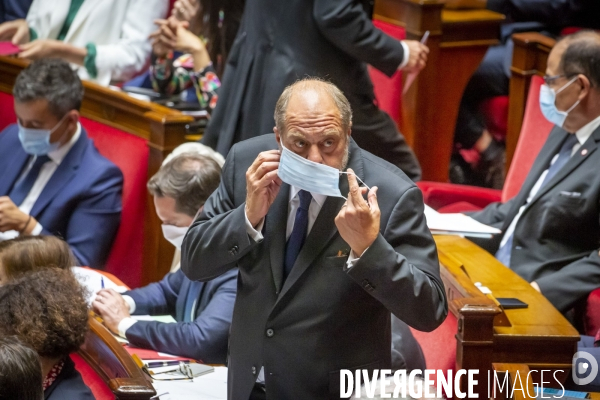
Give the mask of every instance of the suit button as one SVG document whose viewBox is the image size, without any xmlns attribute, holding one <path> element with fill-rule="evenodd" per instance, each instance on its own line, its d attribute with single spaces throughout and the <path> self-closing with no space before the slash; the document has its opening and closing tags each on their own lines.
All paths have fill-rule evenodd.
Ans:
<svg viewBox="0 0 600 400">
<path fill-rule="evenodd" d="M 251 371 L 252 369 L 252 374 L 255 375 L 256 375 L 256 367 L 254 366 L 252 366 Z"/>
<path fill-rule="evenodd" d="M 275 334 L 274 333 L 273 329 L 267 329 L 266 333 L 267 337 L 271 337 Z"/>
<path fill-rule="evenodd" d="M 237 247 L 239 246 L 233 246 L 229 251 L 230 254 L 233 255 L 237 254 L 239 248 Z"/>
</svg>

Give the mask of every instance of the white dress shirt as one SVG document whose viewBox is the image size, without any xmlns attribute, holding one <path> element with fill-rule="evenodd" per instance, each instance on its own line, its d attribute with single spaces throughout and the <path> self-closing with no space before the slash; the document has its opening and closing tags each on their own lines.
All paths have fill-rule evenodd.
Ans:
<svg viewBox="0 0 600 400">
<path fill-rule="evenodd" d="M 521 206 L 518 213 L 507 229 L 500 244 L 500 247 L 504 246 L 508 240 L 513 234 L 517 224 L 522 214 L 531 201 L 535 196 L 541 187 L 548 172 L 549 168 L 543 172 L 532 188 L 528 196 L 525 204 Z M 600 125 L 600 116 L 587 124 L 575 133 L 577 139 L 577 143 L 573 147 L 571 154 L 572 157 L 588 139 L 591 135 Z M 557 160 L 559 154 L 556 154 L 552 160 L 549 167 Z"/>
<path fill-rule="evenodd" d="M 45 187 L 58 167 L 63 161 L 67 154 L 77 141 L 81 134 L 81 125 L 78 123 L 76 132 L 68 142 L 56 150 L 52 151 L 48 153 L 49 161 L 42 165 L 39 174 L 30 191 L 23 201 L 18 207 L 22 212 L 29 215 L 35 203 Z M 18 231 L 8 231 L 4 233 L 0 233 L 0 240 L 8 240 L 18 236 Z M 32 157 L 19 177 L 18 181 L 24 178 L 30 170 L 36 158 Z M 42 233 L 43 226 L 38 222 L 30 235 L 38 235 Z"/>
</svg>

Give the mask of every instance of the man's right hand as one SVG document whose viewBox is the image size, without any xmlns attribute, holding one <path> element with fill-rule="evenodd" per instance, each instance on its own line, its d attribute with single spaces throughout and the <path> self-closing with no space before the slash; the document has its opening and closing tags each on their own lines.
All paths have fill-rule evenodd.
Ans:
<svg viewBox="0 0 600 400">
<path fill-rule="evenodd" d="M 429 48 L 423 44 L 418 41 L 412 40 L 405 40 L 404 43 L 408 46 L 409 50 L 409 58 L 408 63 L 401 69 L 405 72 L 417 72 L 423 69 L 426 65 L 429 52 Z"/>
<path fill-rule="evenodd" d="M 29 27 L 25 19 L 18 19 L 12 21 L 6 22 L 0 25 L 0 41 L 11 41 L 15 45 L 19 45 L 27 43 L 30 41 Z"/>
<path fill-rule="evenodd" d="M 246 172 L 247 192 L 245 209 L 247 218 L 254 228 L 257 226 L 267 214 L 270 207 L 276 198 L 282 183 L 277 173 L 280 158 L 280 154 L 279 150 L 271 150 L 260 153 Z"/>
</svg>

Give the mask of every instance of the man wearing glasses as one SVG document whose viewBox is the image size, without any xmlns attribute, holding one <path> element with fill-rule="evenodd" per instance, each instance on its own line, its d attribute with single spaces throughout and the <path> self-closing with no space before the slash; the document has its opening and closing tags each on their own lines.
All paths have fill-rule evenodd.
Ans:
<svg viewBox="0 0 600 400">
<path fill-rule="evenodd" d="M 600 286 L 600 233 L 599 218 L 600 196 L 600 151 L 596 151 L 600 141 L 600 33 L 585 31 L 564 38 L 558 42 L 549 55 L 544 85 L 540 89 L 540 105 L 543 115 L 555 125 L 529 173 L 518 195 L 504 204 L 495 203 L 472 215 L 478 221 L 501 229 L 503 234 L 481 244 L 499 260 L 529 282 L 563 313 L 571 309 L 580 300 L 585 299 L 590 292 Z"/>
</svg>

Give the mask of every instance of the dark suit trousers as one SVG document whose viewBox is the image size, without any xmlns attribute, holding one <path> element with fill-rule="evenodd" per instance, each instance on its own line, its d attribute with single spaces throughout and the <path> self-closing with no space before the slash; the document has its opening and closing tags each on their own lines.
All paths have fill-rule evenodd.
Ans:
<svg viewBox="0 0 600 400">
<path fill-rule="evenodd" d="M 459 148 L 470 149 L 481 136 L 485 128 L 484 116 L 480 111 L 480 106 L 484 100 L 497 96 L 508 95 L 510 62 L 512 58 L 512 40 L 508 40 L 507 43 L 489 48 L 481 64 L 471 78 L 463 94 L 456 123 L 454 142 Z"/>
<path fill-rule="evenodd" d="M 421 176 L 421 169 L 418 161 L 414 153 L 405 140 L 403 136 L 398 130 L 396 125 L 389 115 L 381 110 L 367 98 L 358 102 L 351 100 L 353 115 L 352 137 L 361 148 L 395 165 L 403 171 L 408 177 L 414 181 L 420 180 Z"/>
</svg>

